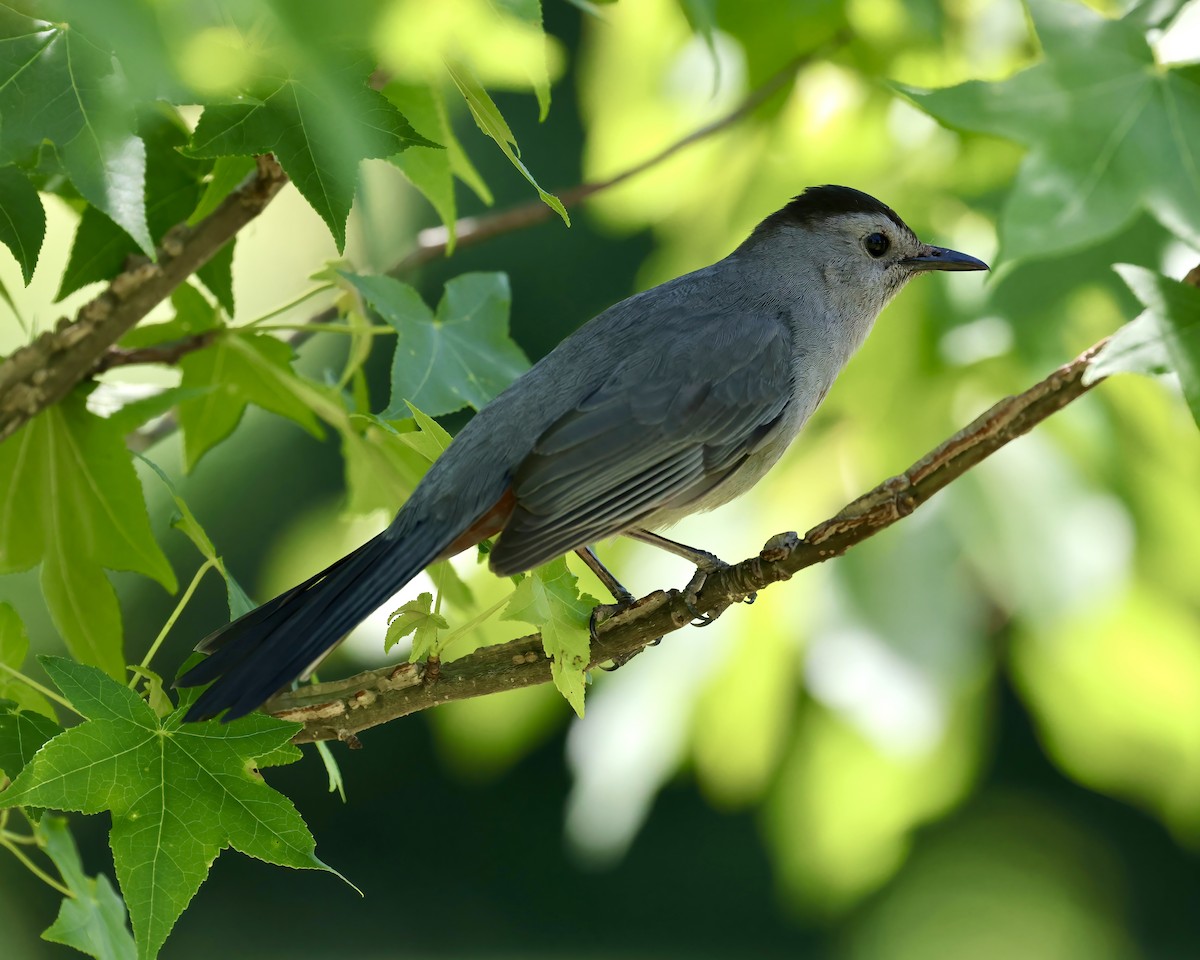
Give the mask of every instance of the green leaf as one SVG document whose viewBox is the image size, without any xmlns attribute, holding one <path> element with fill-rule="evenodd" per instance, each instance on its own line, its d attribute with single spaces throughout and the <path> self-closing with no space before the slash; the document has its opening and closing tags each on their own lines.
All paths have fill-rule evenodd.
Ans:
<svg viewBox="0 0 1200 960">
<path fill-rule="evenodd" d="M 235 308 L 232 268 L 237 239 L 235 236 L 224 245 L 203 265 L 197 269 L 196 276 L 213 295 L 223 310 L 230 316 L 234 316 Z"/>
<path fill-rule="evenodd" d="M 1139 266 L 1120 264 L 1114 268 L 1146 308 L 1141 314 L 1116 332 L 1085 372 L 1085 382 L 1090 383 L 1115 373 L 1128 372 L 1147 374 L 1176 373 L 1193 416 L 1200 427 L 1200 290 Z"/>
<path fill-rule="evenodd" d="M 400 439 L 417 452 L 431 464 L 446 450 L 452 439 L 449 433 L 434 420 L 410 402 L 404 401 L 412 416 L 412 421 L 403 421 L 403 423 L 414 423 L 419 430 L 399 433 Z"/>
<path fill-rule="evenodd" d="M 343 432 L 342 454 L 346 465 L 347 513 L 363 515 L 379 510 L 392 515 L 412 492 L 428 468 L 428 461 L 405 442 L 397 431 L 370 423 L 361 435 L 352 430 Z"/>
<path fill-rule="evenodd" d="M 432 612 L 433 593 L 423 591 L 416 599 L 406 602 L 390 615 L 384 644 L 387 653 L 393 646 L 410 633 L 414 634 L 410 659 L 413 663 L 424 659 L 437 652 L 437 631 L 448 629 L 448 622 L 439 614 Z"/>
<path fill-rule="evenodd" d="M 102 667 L 115 677 L 124 673 L 120 611 L 104 569 L 135 571 L 153 578 L 170 591 L 177 589 L 174 573 L 153 537 L 141 489 L 119 427 L 86 411 L 84 394 L 78 390 L 57 405 L 41 413 L 0 447 L 0 573 L 23 571 L 41 562 L 41 583 L 53 621 L 77 659 Z"/>
<path fill-rule="evenodd" d="M 204 453 L 235 430 L 248 404 L 252 403 L 294 421 L 314 436 L 323 436 L 322 429 L 306 400 L 300 378 L 290 369 L 293 352 L 289 345 L 268 334 L 224 331 L 211 346 L 187 355 L 178 362 L 183 374 L 181 385 L 188 388 L 211 387 L 216 388 L 200 397 L 180 403 L 179 418 L 184 434 L 185 465 L 190 472 Z"/>
<path fill-rule="evenodd" d="M 0 603 L 0 663 L 15 670 L 21 670 L 29 649 L 28 635 L 16 610 L 9 603 Z M 46 697 L 32 687 L 0 669 L 0 700 L 10 700 L 22 709 L 39 713 L 52 720 L 57 719 L 54 711 Z M 0 762 L 0 770 L 4 768 Z"/>
<path fill-rule="evenodd" d="M 579 716 L 583 716 L 587 666 L 590 660 L 590 612 L 600 602 L 586 594 L 580 594 L 577 587 L 577 578 L 569 572 L 565 558 L 560 558 L 533 571 L 521 580 L 501 618 L 528 623 L 539 629 L 546 654 L 552 659 L 551 668 L 554 683 Z"/>
<path fill-rule="evenodd" d="M 1031 258 L 1086 247 L 1120 230 L 1143 208 L 1194 246 L 1200 246 L 1200 98 L 1200 71 L 1195 66 L 1173 70 L 1158 65 L 1137 21 L 1110 20 L 1085 5 L 1054 0 L 1030 0 L 1029 9 L 1045 54 L 1043 62 L 999 83 L 972 82 L 932 92 L 901 88 L 919 107 L 949 126 L 1002 136 L 1029 147 L 1006 202 L 1000 226 L 1003 252 L 1009 258 Z"/>
<path fill-rule="evenodd" d="M 468 273 L 448 281 L 435 316 L 412 287 L 390 277 L 347 274 L 343 274 L 381 317 L 399 333 L 393 361 L 391 401 L 382 418 L 395 419 L 407 416 L 409 402 L 434 417 L 469 406 L 480 409 L 530 366 L 526 357 L 508 335 L 508 312 L 511 300 L 507 277 L 500 273 Z"/>
<path fill-rule="evenodd" d="M 444 148 L 413 147 L 389 158 L 433 206 L 448 231 L 447 255 L 453 252 L 456 238 L 455 229 L 457 209 L 450 151 Z M 409 85 L 392 82 L 382 92 L 410 121 L 417 132 L 431 141 L 444 144 L 454 136 L 439 93 L 433 87 Z"/>
<path fill-rule="evenodd" d="M 44 237 L 46 224 L 45 212 L 37 191 L 26 176 L 13 166 L 0 167 L 0 241 L 8 247 L 21 268 L 23 279 L 27 285 L 31 281 Z"/>
<path fill-rule="evenodd" d="M 137 954 L 135 943 L 127 927 L 125 905 L 104 874 L 93 878 L 86 875 L 66 818 L 46 816 L 38 824 L 35 832 L 40 845 L 57 867 L 63 882 L 72 893 L 74 897 L 64 898 L 55 922 L 42 934 L 42 939 L 72 947 L 99 960 L 133 960 Z"/>
<path fill-rule="evenodd" d="M 18 709 L 15 703 L 0 703 L 0 771 L 11 780 L 15 779 L 44 743 L 58 735 L 62 729 L 57 723 L 38 712 Z"/>
<path fill-rule="evenodd" d="M 345 224 L 352 204 L 360 160 L 368 158 L 386 158 L 411 146 L 434 146 L 415 132 L 403 115 L 380 94 L 366 86 L 366 71 L 356 68 L 335 74 L 283 79 L 259 98 L 245 97 L 234 102 L 207 106 L 195 129 L 188 154 L 198 157 L 240 156 L 273 153 L 300 192 L 326 222 L 341 252 L 345 243 Z"/>
<path fill-rule="evenodd" d="M 4 122 L 0 148 L 0 163 L 29 162 L 46 139 L 53 143 L 74 186 L 84 198 L 128 233 L 149 257 L 155 253 L 147 226 L 145 204 L 145 145 L 134 133 L 127 90 L 110 54 L 91 42 L 80 30 L 22 15 L 6 6 L 0 10 L 0 115 Z"/>
<path fill-rule="evenodd" d="M 227 846 L 270 863 L 297 868 L 330 870 L 316 856 L 312 836 L 290 801 L 265 784 L 254 767 L 258 758 L 299 752 L 289 742 L 299 726 L 256 713 L 232 722 L 183 723 L 181 710 L 162 720 L 132 691 L 93 668 L 64 659 L 45 657 L 41 662 L 57 686 L 88 719 L 45 745 L 0 799 L 0 807 L 29 804 L 88 813 L 111 812 L 110 842 L 117 874 L 131 917 L 140 959 L 155 958 L 176 920 L 198 889 L 219 852 Z"/>
<path fill-rule="evenodd" d="M 227 196 L 240 186 L 242 182 L 252 175 L 257 167 L 252 156 L 223 156 L 216 159 L 205 184 L 203 193 L 187 221 L 189 225 L 195 225 L 213 212 Z"/>
<path fill-rule="evenodd" d="M 208 171 L 211 162 L 186 157 L 178 151 L 188 140 L 187 128 L 175 110 L 164 105 L 142 115 L 139 132 L 146 149 L 145 214 L 150 236 L 158 241 L 173 227 L 184 222 L 194 207 L 201 190 L 201 181 Z M 108 280 L 123 269 L 128 258 L 139 250 L 129 234 L 95 207 L 89 206 L 82 214 L 56 299 L 60 299 L 90 283 Z"/>
<path fill-rule="evenodd" d="M 166 692 L 162 677 L 156 672 L 140 664 L 132 664 L 127 668 L 132 676 L 141 678 L 145 681 L 144 694 L 146 700 L 157 717 L 164 718 L 174 710 L 174 706 Z"/>
<path fill-rule="evenodd" d="M 569 227 L 571 221 L 564 206 L 558 198 L 542 189 L 520 158 L 515 138 L 500 112 L 478 79 L 465 65 L 454 65 L 447 63 L 447 68 L 453 81 L 464 98 L 480 130 L 493 139 L 513 165 L 537 191 L 541 199 L 554 210 Z"/>
<path fill-rule="evenodd" d="M 199 290 L 189 284 L 183 284 L 172 291 L 171 302 L 176 314 L 171 320 L 155 323 L 142 323 L 127 332 L 119 341 L 119 346 L 125 349 L 137 349 L 180 340 L 221 327 L 219 314 Z"/>
<path fill-rule="evenodd" d="M 525 63 L 526 68 L 539 105 L 539 121 L 544 121 L 548 115 L 551 99 L 549 69 L 544 43 L 541 56 Z M 544 32 L 541 0 L 498 0 L 496 5 L 544 36 Z"/>
<path fill-rule="evenodd" d="M 121 434 L 126 435 L 139 429 L 149 421 L 166 413 L 183 401 L 200 397 L 209 392 L 209 388 L 186 389 L 179 387 L 165 389 L 152 395 L 127 403 L 106 418 Z"/>
<path fill-rule="evenodd" d="M 156 474 L 168 489 L 180 514 L 172 520 L 172 525 L 189 539 L 205 559 L 211 562 L 225 580 L 227 588 L 227 598 L 231 620 L 251 611 L 256 606 L 226 567 L 222 558 L 218 555 L 211 539 L 188 506 L 167 474 L 156 464 L 143 455 L 138 454 L 138 458 Z"/>
</svg>

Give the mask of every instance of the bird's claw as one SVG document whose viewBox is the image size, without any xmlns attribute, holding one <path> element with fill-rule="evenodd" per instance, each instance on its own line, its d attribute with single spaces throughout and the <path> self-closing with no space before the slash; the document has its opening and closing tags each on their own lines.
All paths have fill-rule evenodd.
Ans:
<svg viewBox="0 0 1200 960">
<path fill-rule="evenodd" d="M 699 592 L 703 587 L 709 575 L 729 565 L 712 556 L 711 569 L 706 569 L 710 564 L 697 565 L 695 572 L 682 592 L 682 597 L 684 605 L 693 618 L 692 627 L 706 627 L 715 621 L 716 616 L 710 616 L 707 612 L 699 610 L 696 605 Z"/>
</svg>

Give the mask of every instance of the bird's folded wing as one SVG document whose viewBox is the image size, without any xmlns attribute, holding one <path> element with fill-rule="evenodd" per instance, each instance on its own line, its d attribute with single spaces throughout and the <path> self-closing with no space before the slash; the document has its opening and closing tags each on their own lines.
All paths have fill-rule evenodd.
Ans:
<svg viewBox="0 0 1200 960">
<path fill-rule="evenodd" d="M 779 322 L 725 317 L 690 318 L 681 342 L 626 357 L 604 383 L 542 434 L 529 456 L 516 469 L 512 483 L 517 505 L 490 560 L 495 572 L 505 574 L 530 569 L 568 551 L 621 532 L 661 508 L 687 505 L 728 477 L 778 421 L 792 396 L 791 350 L 786 326 Z"/>
</svg>

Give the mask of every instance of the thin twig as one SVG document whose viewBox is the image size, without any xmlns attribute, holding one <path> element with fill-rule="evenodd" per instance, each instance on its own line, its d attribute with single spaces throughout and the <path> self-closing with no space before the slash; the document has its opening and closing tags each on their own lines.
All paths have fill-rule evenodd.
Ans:
<svg viewBox="0 0 1200 960">
<path fill-rule="evenodd" d="M 759 554 L 709 577 L 698 595 L 696 608 L 715 616 L 753 592 L 760 591 L 808 567 L 837 556 L 908 515 L 947 484 L 1090 389 L 1095 383 L 1084 384 L 1084 374 L 1106 341 L 1101 342 L 1020 395 L 1005 398 L 898 476 L 892 477 L 846 506 L 835 516 L 812 528 L 802 540 L 793 533 L 775 535 Z M 483 648 L 458 660 L 441 663 L 438 679 L 432 683 L 420 664 L 405 664 L 368 671 L 347 679 L 311 685 L 275 696 L 264 709 L 279 717 L 304 723 L 295 742 L 337 739 L 356 743 L 358 731 L 447 702 L 551 681 L 550 665 L 537 633 L 499 645 Z M 661 637 L 687 625 L 693 618 L 679 590 L 652 592 L 626 611 L 601 623 L 591 649 L 591 666 L 631 655 Z"/>
<path fill-rule="evenodd" d="M 208 346 L 216 337 L 217 330 L 209 330 L 174 341 L 140 348 L 126 349 L 116 346 L 111 347 L 103 354 L 93 370 L 95 375 L 120 366 L 155 363 L 160 364 L 173 364 L 187 354 Z"/>
<path fill-rule="evenodd" d="M 257 217 L 288 180 L 272 156 L 259 157 L 255 174 L 223 200 L 214 212 L 193 227 L 181 224 L 169 230 L 158 249 L 156 262 L 139 260 L 113 279 L 105 291 L 80 309 L 74 320 L 61 319 L 53 331 L 48 331 L 0 362 L 0 441 L 5 440 L 36 414 L 61 400 L 72 388 L 94 372 L 109 348 L 176 288 L 220 250 L 249 222 Z"/>
<path fill-rule="evenodd" d="M 731 111 L 675 141 L 648 158 L 606 179 L 577 185 L 557 194 L 564 207 L 574 207 L 589 197 L 627 181 L 661 164 L 689 146 L 706 139 L 736 124 L 751 114 L 791 81 L 803 66 L 830 53 L 847 42 L 848 35 L 839 34 L 817 49 L 795 57 L 748 95 Z M 455 225 L 456 248 L 478 244 L 497 236 L 538 224 L 558 215 L 539 199 L 497 213 L 459 219 Z M 444 225 L 420 231 L 417 248 L 388 272 L 393 275 L 406 273 L 443 255 L 447 248 L 450 233 Z"/>
</svg>

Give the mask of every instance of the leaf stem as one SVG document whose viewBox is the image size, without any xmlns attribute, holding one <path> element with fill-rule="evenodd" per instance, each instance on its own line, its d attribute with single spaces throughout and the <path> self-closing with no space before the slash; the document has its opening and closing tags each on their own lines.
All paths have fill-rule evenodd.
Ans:
<svg viewBox="0 0 1200 960">
<path fill-rule="evenodd" d="M 239 324 L 238 328 L 254 327 L 259 325 L 271 318 L 277 316 L 290 310 L 317 295 L 336 288 L 334 283 L 326 283 L 310 289 L 291 300 L 243 324 Z"/>
<path fill-rule="evenodd" d="M 83 716 L 69 701 L 57 693 L 30 678 L 18 670 L 0 661 L 0 670 L 4 670 L 14 678 L 24 683 L 44 696 L 54 701 L 79 716 Z"/>
<path fill-rule="evenodd" d="M 158 650 L 165 638 L 192 597 L 204 575 L 211 569 L 215 568 L 217 563 L 212 559 L 208 559 L 197 570 L 192 580 L 142 660 L 139 666 L 143 668 L 148 668 L 150 662 Z M 135 689 L 140 678 L 136 675 L 131 678 L 128 685 L 130 689 Z"/>
<path fill-rule="evenodd" d="M 450 631 L 441 641 L 439 645 L 443 650 L 455 639 L 492 617 L 510 601 L 512 597 L 511 592 L 495 604 L 478 614 L 470 620 Z"/>
<path fill-rule="evenodd" d="M 51 876 L 34 862 L 16 845 L 9 840 L 7 836 L 0 834 L 0 845 L 7 849 L 33 874 L 65 897 L 75 900 L 76 894 L 71 890 Z"/>
<path fill-rule="evenodd" d="M 271 324 L 265 327 L 266 330 L 283 330 L 320 333 L 329 332 L 347 334 L 368 334 L 372 336 L 397 335 L 397 330 L 392 327 L 383 325 L 361 326 L 354 326 L 346 324 L 324 323 L 309 323 L 291 324 Z"/>
</svg>

